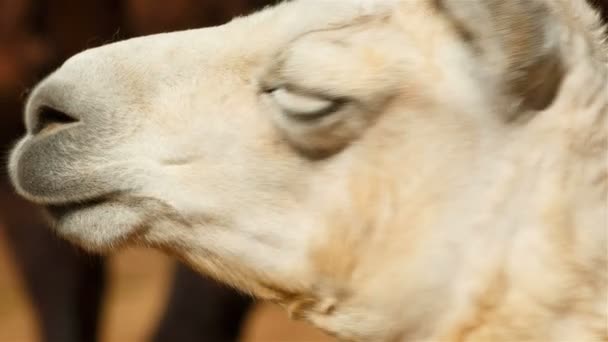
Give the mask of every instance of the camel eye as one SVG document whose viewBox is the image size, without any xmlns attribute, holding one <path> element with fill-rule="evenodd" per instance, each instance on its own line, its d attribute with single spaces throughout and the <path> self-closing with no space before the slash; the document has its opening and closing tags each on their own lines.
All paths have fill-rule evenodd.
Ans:
<svg viewBox="0 0 608 342">
<path fill-rule="evenodd" d="M 324 98 L 320 96 L 306 94 L 293 91 L 285 87 L 281 87 L 268 92 L 276 104 L 288 118 L 299 121 L 303 121 L 306 122 L 320 119 L 336 111 L 341 106 L 341 101 Z"/>
<path fill-rule="evenodd" d="M 269 112 L 273 122 L 281 134 L 294 148 L 305 156 L 313 159 L 324 158 L 338 152 L 363 131 L 367 125 L 368 110 L 355 99 L 345 96 L 338 96 L 326 95 L 331 92 L 327 90 L 318 91 L 321 87 L 310 87 L 316 90 L 303 89 L 298 87 L 281 85 L 263 88 L 263 102 L 271 108 Z"/>
</svg>

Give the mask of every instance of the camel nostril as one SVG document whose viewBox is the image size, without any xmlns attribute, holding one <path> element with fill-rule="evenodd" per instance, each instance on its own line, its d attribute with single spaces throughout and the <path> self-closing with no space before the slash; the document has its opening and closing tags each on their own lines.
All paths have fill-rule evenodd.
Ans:
<svg viewBox="0 0 608 342">
<path fill-rule="evenodd" d="M 64 112 L 48 106 L 43 106 L 38 109 L 38 111 L 36 115 L 36 119 L 32 129 L 32 134 L 38 134 L 42 132 L 54 129 L 59 127 L 78 122 L 79 120 L 68 114 Z"/>
</svg>

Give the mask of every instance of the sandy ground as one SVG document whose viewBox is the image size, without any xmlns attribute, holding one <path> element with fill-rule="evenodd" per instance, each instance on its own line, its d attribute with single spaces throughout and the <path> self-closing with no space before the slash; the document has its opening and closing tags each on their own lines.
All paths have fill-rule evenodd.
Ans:
<svg viewBox="0 0 608 342">
<path fill-rule="evenodd" d="M 148 250 L 127 250 L 112 258 L 112 275 L 102 325 L 102 341 L 113 342 L 117 341 L 131 342 L 146 341 L 148 335 L 159 316 L 165 301 L 170 279 L 168 275 L 173 265 L 169 259 L 160 253 Z M 26 342 L 38 340 L 32 309 L 21 286 L 19 277 L 15 270 L 3 239 L 1 239 L 2 227 L 0 227 L 0 342 Z M 294 322 L 288 319 L 281 309 L 270 305 L 259 305 L 250 316 L 245 329 L 244 342 L 331 342 L 332 340 L 307 324 Z"/>
</svg>

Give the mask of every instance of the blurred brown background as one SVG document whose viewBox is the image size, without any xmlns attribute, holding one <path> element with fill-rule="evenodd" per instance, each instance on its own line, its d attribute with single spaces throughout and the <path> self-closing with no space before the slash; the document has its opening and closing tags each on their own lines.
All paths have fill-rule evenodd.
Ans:
<svg viewBox="0 0 608 342">
<path fill-rule="evenodd" d="M 148 34 L 221 24 L 234 16 L 248 13 L 276 1 L 264 0 L 0 0 L 0 156 L 0 292 L 0 341 L 59 341 L 147 341 L 228 341 L 236 335 L 245 341 L 330 341 L 323 334 L 304 324 L 289 321 L 281 309 L 268 305 L 250 305 L 250 299 L 203 279 L 159 253 L 147 250 L 129 250 L 107 259 L 88 255 L 53 236 L 38 209 L 15 197 L 6 179 L 5 165 L 6 153 L 22 132 L 21 108 L 29 90 L 36 82 L 70 56 L 82 50 L 118 40 Z"/>
</svg>

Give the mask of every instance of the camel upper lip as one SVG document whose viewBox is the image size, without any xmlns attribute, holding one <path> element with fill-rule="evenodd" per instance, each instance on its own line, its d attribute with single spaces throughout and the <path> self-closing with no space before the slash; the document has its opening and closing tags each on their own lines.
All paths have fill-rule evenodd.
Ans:
<svg viewBox="0 0 608 342">
<path fill-rule="evenodd" d="M 55 218 L 61 217 L 65 214 L 79 209 L 83 209 L 89 207 L 103 203 L 107 201 L 107 198 L 103 197 L 97 197 L 92 199 L 69 202 L 57 204 L 47 204 L 43 207 Z"/>
</svg>

